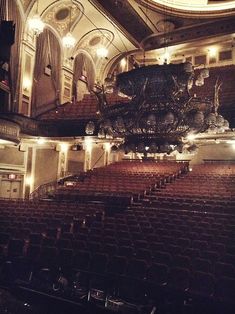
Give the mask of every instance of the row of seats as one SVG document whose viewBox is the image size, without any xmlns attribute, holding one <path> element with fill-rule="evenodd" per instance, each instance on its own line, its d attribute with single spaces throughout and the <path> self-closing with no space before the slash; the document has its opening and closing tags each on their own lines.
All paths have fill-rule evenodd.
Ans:
<svg viewBox="0 0 235 314">
<path fill-rule="evenodd" d="M 77 194 L 81 196 L 87 193 L 101 193 L 105 194 L 113 193 L 117 193 L 117 195 L 124 193 L 129 193 L 138 199 L 141 196 L 152 189 L 165 183 L 165 182 L 174 180 L 179 176 L 186 172 L 188 167 L 188 163 L 162 162 L 157 162 L 123 161 L 121 162 L 115 163 L 105 167 L 97 168 L 87 174 L 82 182 L 75 180 L 72 185 L 72 177 L 69 181 L 69 185 L 58 188 L 56 192 L 56 197 L 71 197 L 71 194 L 75 195 Z"/>
<path fill-rule="evenodd" d="M 39 118 L 48 120 L 49 119 L 82 119 L 86 117 L 91 119 L 92 118 L 97 118 L 98 104 L 98 100 L 96 96 L 91 94 L 85 94 L 82 100 L 75 103 L 68 103 L 54 109 L 40 116 L 42 117 Z M 114 105 L 121 102 L 124 103 L 131 101 L 129 99 L 125 97 L 121 97 L 117 94 L 108 94 L 106 95 L 109 106 L 110 105 Z"/>
</svg>

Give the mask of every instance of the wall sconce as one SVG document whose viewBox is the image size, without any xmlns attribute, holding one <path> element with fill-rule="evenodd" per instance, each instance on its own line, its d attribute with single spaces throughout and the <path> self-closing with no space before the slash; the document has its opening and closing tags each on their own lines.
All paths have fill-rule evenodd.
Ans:
<svg viewBox="0 0 235 314">
<path fill-rule="evenodd" d="M 60 146 L 61 152 L 67 153 L 66 152 L 68 151 L 69 145 L 66 143 L 61 143 Z"/>
<path fill-rule="evenodd" d="M 217 53 L 217 50 L 219 50 L 215 47 L 210 47 L 208 50 L 209 57 L 213 58 L 216 57 Z"/>
<path fill-rule="evenodd" d="M 30 77 L 24 77 L 23 79 L 22 88 L 23 86 L 23 91 L 25 92 L 29 92 L 31 88 L 32 84 L 32 81 L 28 78 Z"/>
<path fill-rule="evenodd" d="M 25 184 L 28 185 L 32 185 L 34 181 L 32 176 L 27 176 L 25 179 Z"/>
</svg>

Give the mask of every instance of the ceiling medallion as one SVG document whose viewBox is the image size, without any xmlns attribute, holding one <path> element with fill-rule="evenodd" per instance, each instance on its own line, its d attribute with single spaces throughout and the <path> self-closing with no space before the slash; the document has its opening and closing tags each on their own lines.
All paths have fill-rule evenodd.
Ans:
<svg viewBox="0 0 235 314">
<path fill-rule="evenodd" d="M 100 37 L 102 36 L 94 36 L 94 37 L 90 39 L 89 44 L 91 46 L 95 46 L 100 43 L 102 38 Z"/>
<path fill-rule="evenodd" d="M 228 121 L 218 114 L 218 101 L 212 102 L 195 98 L 190 95 L 190 90 L 193 84 L 201 86 L 209 75 L 209 70 L 205 68 L 197 75 L 194 73 L 194 69 L 191 63 L 188 62 L 179 64 L 167 64 L 146 66 L 119 74 L 113 83 L 118 91 L 128 97 L 118 103 L 114 105 L 108 104 L 105 90 L 96 93 L 99 100 L 99 109 L 101 117 L 96 128 L 99 138 L 104 139 L 123 138 L 124 142 L 125 151 L 131 152 L 150 153 L 170 153 L 174 151 L 182 152 L 182 148 L 185 142 L 185 138 L 190 134 L 195 134 L 207 132 L 223 132 L 229 128 Z"/>
<path fill-rule="evenodd" d="M 62 21 L 66 19 L 68 16 L 69 18 L 70 10 L 67 8 L 62 8 L 58 10 L 55 14 L 55 19 L 58 21 Z"/>
</svg>

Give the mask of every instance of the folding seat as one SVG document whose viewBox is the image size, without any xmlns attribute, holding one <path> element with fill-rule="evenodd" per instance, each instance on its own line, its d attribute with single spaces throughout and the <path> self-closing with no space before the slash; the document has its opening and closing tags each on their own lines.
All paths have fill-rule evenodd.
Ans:
<svg viewBox="0 0 235 314">
<path fill-rule="evenodd" d="M 58 265 L 57 262 L 58 262 L 57 257 L 57 251 L 56 247 L 45 246 L 41 248 L 39 258 L 39 264 L 41 268 L 43 268 L 56 269 Z"/>
<path fill-rule="evenodd" d="M 24 241 L 20 239 L 10 239 L 8 246 L 7 254 L 9 259 L 21 256 L 23 256 L 24 252 L 23 251 L 24 245 Z"/>
<path fill-rule="evenodd" d="M 226 253 L 229 254 L 235 255 L 235 245 L 226 245 Z"/>
<path fill-rule="evenodd" d="M 119 256 L 123 256 L 129 258 L 133 257 L 134 255 L 134 250 L 132 246 L 119 246 L 118 250 L 118 254 Z"/>
<path fill-rule="evenodd" d="M 134 240 L 133 243 L 134 241 L 134 245 L 136 249 L 141 249 L 139 248 L 148 249 L 149 247 L 148 242 L 144 240 Z"/>
<path fill-rule="evenodd" d="M 175 239 L 171 236 L 167 235 L 163 235 L 161 236 L 160 237 L 161 241 L 165 243 L 166 246 L 169 246 L 171 244 L 175 244 Z"/>
<path fill-rule="evenodd" d="M 209 260 L 212 264 L 212 265 L 218 261 L 221 257 L 219 253 L 215 251 L 207 250 L 205 252 L 204 250 L 201 254 L 201 257 Z"/>
<path fill-rule="evenodd" d="M 134 258 L 133 258 L 129 260 L 126 271 L 126 276 L 136 279 L 144 279 L 145 277 L 146 272 L 147 268 L 147 264 L 146 261 L 140 259 Z"/>
<path fill-rule="evenodd" d="M 188 269 L 187 268 L 175 267 L 171 267 L 167 279 L 167 288 L 174 289 L 172 290 L 184 292 L 185 291 L 189 288 L 190 278 L 190 273 Z"/>
<path fill-rule="evenodd" d="M 151 227 L 141 227 L 141 229 L 143 233 L 145 236 L 146 238 L 149 234 L 150 235 L 154 234 L 154 229 Z"/>
<path fill-rule="evenodd" d="M 198 249 L 202 252 L 203 251 L 208 250 L 209 246 L 208 247 L 208 242 L 206 241 L 197 240 L 193 240 L 192 243 L 192 248 L 194 248 Z"/>
<path fill-rule="evenodd" d="M 153 253 L 152 251 L 153 257 L 153 261 L 157 263 L 164 264 L 168 266 L 171 266 L 172 264 L 172 255 L 166 252 L 158 251 L 154 251 Z"/>
<path fill-rule="evenodd" d="M 191 258 L 187 256 L 181 255 L 174 255 L 173 258 L 172 265 L 177 266 L 175 267 L 180 267 L 189 269 L 189 271 L 192 267 L 192 265 Z"/>
<path fill-rule="evenodd" d="M 36 266 L 38 262 L 39 256 L 40 256 L 41 246 L 36 244 L 29 244 L 29 245 L 26 252 L 26 257 L 29 261 L 30 262 L 34 265 Z"/>
<path fill-rule="evenodd" d="M 0 235 L 0 245 L 1 247 L 6 246 L 8 245 L 10 238 L 10 234 L 5 232 L 1 232 Z"/>
<path fill-rule="evenodd" d="M 42 240 L 42 241 L 41 245 L 44 246 L 48 246 L 52 247 L 56 245 L 56 238 L 50 237 L 44 237 Z"/>
<path fill-rule="evenodd" d="M 154 234 L 147 234 L 146 236 L 146 240 L 150 243 L 159 242 L 159 235 L 157 235 L 153 233 Z"/>
<path fill-rule="evenodd" d="M 66 249 L 64 248 L 68 249 L 71 249 L 72 247 L 72 243 L 70 239 L 58 239 L 56 242 L 56 247 L 59 249 Z"/>
<path fill-rule="evenodd" d="M 153 253 L 156 251 L 167 251 L 167 248 L 164 242 L 154 242 L 150 243 L 150 248 Z"/>
<path fill-rule="evenodd" d="M 55 228 L 49 227 L 51 228 L 47 228 L 46 232 L 46 236 L 49 238 L 55 238 L 56 240 L 58 232 L 57 228 Z"/>
<path fill-rule="evenodd" d="M 222 255 L 225 254 L 226 249 L 224 244 L 222 243 L 212 242 L 210 245 L 210 250 L 212 250 L 218 252 L 218 254 Z"/>
<path fill-rule="evenodd" d="M 143 248 L 140 248 L 136 249 L 136 257 L 137 259 L 141 259 L 145 261 L 148 265 L 151 264 L 152 260 L 152 254 L 150 250 Z"/>
<path fill-rule="evenodd" d="M 128 231 L 118 230 L 116 231 L 116 235 L 120 240 L 120 238 L 129 239 L 131 238 L 131 236 L 129 232 Z"/>
<path fill-rule="evenodd" d="M 235 278 L 235 269 L 234 265 L 226 263 L 218 262 L 216 262 L 214 268 L 215 266 L 214 272 L 216 277 L 219 278 L 224 276 L 227 277 Z"/>
<path fill-rule="evenodd" d="M 183 238 L 181 237 L 176 239 L 176 244 L 182 248 L 182 250 L 186 250 L 185 249 L 190 247 L 191 245 L 191 240 L 188 238 Z"/>
<path fill-rule="evenodd" d="M 226 263 L 230 264 L 235 265 L 235 254 L 225 254 L 221 257 L 220 261 Z"/>
<path fill-rule="evenodd" d="M 92 242 L 101 242 L 102 240 L 102 236 L 97 234 L 89 234 L 87 240 L 87 241 Z"/>
<path fill-rule="evenodd" d="M 36 245 L 40 245 L 42 241 L 42 237 L 41 233 L 30 233 L 29 238 L 29 243 L 32 244 Z"/>
<path fill-rule="evenodd" d="M 78 219 L 74 219 L 71 228 L 72 226 L 72 229 L 73 233 L 77 233 L 82 229 L 83 225 L 83 219 L 76 218 Z"/>
<path fill-rule="evenodd" d="M 72 246 L 74 250 L 86 250 L 87 248 L 87 242 L 82 240 L 78 240 L 74 239 L 72 242 Z"/>
<path fill-rule="evenodd" d="M 113 255 L 107 265 L 106 272 L 107 274 L 116 275 L 121 275 L 125 274 L 127 266 L 127 258 L 123 256 L 119 256 L 115 255 L 114 256 Z"/>
<path fill-rule="evenodd" d="M 101 242 L 91 241 L 87 241 L 87 248 L 90 252 L 94 253 L 101 252 L 102 250 L 102 244 Z"/>
<path fill-rule="evenodd" d="M 195 271 L 192 276 L 190 282 L 190 286 L 188 292 L 189 296 L 194 300 L 194 298 L 202 297 L 205 303 L 205 298 L 207 299 L 213 297 L 215 290 L 215 279 L 213 275 L 206 272 L 196 271 Z"/>
<path fill-rule="evenodd" d="M 103 235 L 106 237 L 115 237 L 116 236 L 115 225 L 114 225 L 112 229 L 106 229 L 106 227 L 103 231 Z"/>
<path fill-rule="evenodd" d="M 168 252 L 173 255 L 177 255 L 182 254 L 183 251 L 181 247 L 177 245 L 173 244 L 169 244 L 168 246 L 167 244 L 167 252 Z"/>
<path fill-rule="evenodd" d="M 194 271 L 199 271 L 207 273 L 212 273 L 212 264 L 210 260 L 201 258 L 196 258 L 192 260 L 192 266 Z"/>
<path fill-rule="evenodd" d="M 149 267 L 148 268 L 146 274 L 146 278 L 147 282 L 151 283 L 154 285 L 161 285 L 166 284 L 167 280 L 168 273 L 169 269 L 167 265 L 164 264 L 154 263 Z"/>
<path fill-rule="evenodd" d="M 108 260 L 108 256 L 106 254 L 100 253 L 95 253 L 92 258 L 91 261 L 89 270 L 92 272 L 99 274 L 101 274 L 101 275 L 105 273 Z"/>
<path fill-rule="evenodd" d="M 73 258 L 72 267 L 78 271 L 80 270 L 85 271 L 89 269 L 90 265 L 91 257 L 91 253 L 89 251 L 83 250 L 78 250 L 74 252 Z"/>
<path fill-rule="evenodd" d="M 47 228 L 47 224 L 43 223 L 39 222 L 41 223 L 34 224 L 33 229 L 30 230 L 34 230 L 35 233 L 46 233 Z"/>
<path fill-rule="evenodd" d="M 72 264 L 73 260 L 73 249 L 63 248 L 59 250 L 58 255 L 58 264 L 62 271 L 66 271 L 66 272 L 71 269 Z"/>
<path fill-rule="evenodd" d="M 211 234 L 206 233 L 202 233 L 200 236 L 200 240 L 205 241 L 209 242 L 207 243 L 209 244 L 210 243 L 214 240 L 214 236 Z"/>
<path fill-rule="evenodd" d="M 144 235 L 140 232 L 134 232 L 136 233 L 132 233 L 131 236 L 132 240 L 134 241 L 141 240 L 145 240 Z"/>
<path fill-rule="evenodd" d="M 223 306 L 225 305 L 222 306 L 221 313 L 234 313 L 235 299 L 234 300 L 235 292 L 235 280 L 234 278 L 226 277 L 222 277 L 217 281 L 215 291 L 215 297 L 220 301 L 226 304 L 231 305 L 230 311 L 227 312 L 225 307 Z"/>
<path fill-rule="evenodd" d="M 184 252 L 184 255 L 189 257 L 193 259 L 194 258 L 196 258 L 200 256 L 200 250 L 196 248 L 186 248 Z"/>
<path fill-rule="evenodd" d="M 141 233 L 141 229 L 139 225 L 128 225 L 128 229 L 131 234 L 134 233 Z"/>
<path fill-rule="evenodd" d="M 69 232 L 63 232 L 62 234 L 61 232 L 60 238 L 63 239 L 68 239 L 72 241 L 74 238 L 74 237 L 73 233 Z"/>
<path fill-rule="evenodd" d="M 88 238 L 88 233 L 85 231 L 86 229 L 82 229 L 79 233 L 75 234 L 74 235 L 75 240 L 79 240 L 86 241 Z M 82 232 L 81 232 L 82 230 L 84 231 Z"/>
<path fill-rule="evenodd" d="M 172 230 L 170 234 L 170 236 L 172 236 L 176 240 L 183 237 L 184 235 L 182 231 L 180 230 L 174 229 L 176 230 Z"/>
<path fill-rule="evenodd" d="M 6 228 L 6 233 L 10 234 L 10 237 L 13 238 L 17 238 L 19 234 L 19 231 L 17 227 L 13 227 L 9 226 L 11 227 Z"/>
</svg>

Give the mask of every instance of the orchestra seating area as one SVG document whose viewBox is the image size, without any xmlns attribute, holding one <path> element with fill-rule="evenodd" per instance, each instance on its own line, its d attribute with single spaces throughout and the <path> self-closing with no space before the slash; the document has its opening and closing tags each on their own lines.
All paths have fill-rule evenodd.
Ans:
<svg viewBox="0 0 235 314">
<path fill-rule="evenodd" d="M 58 199 L 77 199 L 81 200 L 94 198 L 97 200 L 106 201 L 110 203 L 114 200 L 121 205 L 129 205 L 134 201 L 138 200 L 153 189 L 173 180 L 187 172 L 188 163 L 157 162 L 144 162 L 137 160 L 139 161 L 124 161 L 112 164 L 108 166 L 95 169 L 87 173 L 83 181 L 82 182 L 74 181 L 70 178 L 66 185 L 61 187 L 56 191 L 55 196 Z"/>
<path fill-rule="evenodd" d="M 183 208 L 195 210 L 226 212 L 232 212 L 235 207 L 235 165 L 233 164 L 206 163 L 202 165 L 195 165 L 192 169 L 192 171 L 187 173 L 187 175 L 181 177 L 180 180 L 175 181 L 170 184 L 166 184 L 163 188 L 153 192 L 147 197 L 151 200 L 151 204 L 156 206 L 159 205 L 169 207 Z"/>
<path fill-rule="evenodd" d="M 169 314 L 234 313 L 235 277 L 235 210 L 223 211 L 227 201 L 233 203 L 235 164 L 226 165 L 213 163 L 193 167 L 193 171 L 187 172 L 186 163 L 141 163 L 124 161 L 90 172 L 84 180 L 92 185 L 101 184 L 101 173 L 110 186 L 110 176 L 127 183 L 126 176 L 132 181 L 132 177 L 146 184 L 152 185 L 152 177 L 155 184 L 162 177 L 163 184 L 154 187 L 141 199 L 123 211 L 107 214 L 100 202 L 83 204 L 75 201 L 19 201 L 1 200 L 0 205 L 0 239 L 1 255 L 0 284 L 6 286 L 14 285 L 25 292 L 35 291 L 80 304 L 94 304 L 110 312 L 127 313 L 150 313 Z M 168 190 L 173 199 L 184 195 L 184 191 L 191 190 L 191 204 L 183 200 L 184 206 L 180 206 L 180 200 L 169 204 L 157 197 Z M 214 202 L 214 207 L 219 201 L 217 195 L 225 203 L 213 210 L 198 210 L 196 204 L 201 194 L 203 200 Z"/>
</svg>

